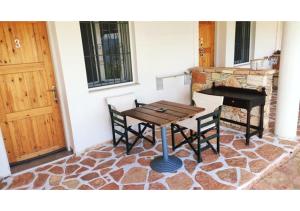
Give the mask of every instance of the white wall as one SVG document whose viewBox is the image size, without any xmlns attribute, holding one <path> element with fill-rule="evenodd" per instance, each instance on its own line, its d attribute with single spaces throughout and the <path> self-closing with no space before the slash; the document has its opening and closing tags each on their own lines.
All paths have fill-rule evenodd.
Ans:
<svg viewBox="0 0 300 211">
<path fill-rule="evenodd" d="M 75 152 L 81 152 L 87 148 L 112 139 L 109 114 L 105 101 L 105 97 L 115 95 L 119 95 L 123 93 L 134 92 L 138 99 L 146 103 L 161 99 L 171 100 L 185 103 L 189 103 L 190 91 L 190 86 L 183 84 L 183 77 L 166 79 L 164 85 L 164 90 L 157 91 L 155 81 L 156 76 L 166 75 L 180 73 L 197 64 L 197 58 L 195 53 L 198 49 L 197 38 L 197 25 L 193 22 L 134 22 L 133 27 L 135 42 L 131 45 L 135 45 L 136 57 L 136 68 L 138 76 L 138 85 L 115 88 L 90 92 L 87 85 L 86 75 L 79 24 L 78 22 L 54 22 L 50 33 L 51 39 L 56 40 L 56 46 L 52 46 L 59 55 L 60 59 L 58 67 L 62 70 L 61 78 L 63 78 L 66 97 L 67 98 L 66 105 L 68 109 L 74 147 Z"/>
<path fill-rule="evenodd" d="M 215 63 L 217 67 L 232 67 L 234 63 L 233 59 L 234 57 L 234 52 L 235 32 L 235 22 L 227 22 L 221 21 L 223 22 L 216 22 L 215 41 L 216 39 L 215 50 Z"/>
<path fill-rule="evenodd" d="M 215 66 L 220 67 L 225 66 L 226 52 L 226 39 L 227 35 L 226 30 L 227 26 L 227 22 L 223 21 L 220 21 L 215 23 L 215 59 Z"/>
<path fill-rule="evenodd" d="M 255 33 L 254 55 L 254 59 L 258 58 L 262 58 L 265 56 L 269 56 L 278 48 L 280 48 L 279 39 L 281 42 L 281 35 L 282 31 L 278 30 L 280 23 L 281 22 L 273 22 L 269 21 L 269 22 L 258 21 L 256 22 Z"/>
<path fill-rule="evenodd" d="M 250 26 L 252 27 L 251 34 L 251 40 L 250 59 L 257 59 L 262 58 L 265 56 L 269 56 L 276 50 L 280 49 L 281 44 L 282 28 L 282 22 L 269 22 L 257 21 Z M 235 22 L 217 22 L 216 27 L 215 40 L 216 38 L 215 53 L 216 57 L 215 59 L 217 67 L 234 67 L 234 53 L 235 31 Z M 239 67 L 246 67 L 245 65 Z"/>
</svg>

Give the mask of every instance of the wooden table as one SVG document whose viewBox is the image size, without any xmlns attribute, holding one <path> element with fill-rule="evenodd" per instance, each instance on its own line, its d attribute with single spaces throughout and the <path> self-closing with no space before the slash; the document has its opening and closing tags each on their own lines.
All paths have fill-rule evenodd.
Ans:
<svg viewBox="0 0 300 211">
<path fill-rule="evenodd" d="M 182 161 L 175 156 L 169 156 L 168 153 L 167 135 L 166 128 L 169 124 L 191 117 L 200 112 L 204 111 L 204 108 L 202 108 L 166 101 L 162 100 L 154 103 L 143 105 L 143 106 L 128 110 L 122 112 L 123 115 L 127 116 L 157 125 L 161 128 L 162 145 L 163 151 L 163 156 L 156 157 L 150 164 L 152 169 L 158 172 L 174 172 L 182 166 Z M 166 111 L 158 111 L 158 109 L 163 109 Z"/>
<path fill-rule="evenodd" d="M 258 134 L 259 137 L 262 138 L 264 129 L 263 125 L 264 115 L 264 108 L 266 96 L 265 88 L 262 89 L 262 91 L 253 90 L 253 89 L 240 88 L 221 86 L 216 86 L 214 82 L 211 89 L 203 90 L 199 92 L 202 93 L 211 95 L 224 96 L 223 105 L 229 106 L 246 109 L 247 115 L 246 123 L 240 122 L 233 120 L 225 118 L 221 118 L 222 121 L 224 121 L 246 127 L 246 135 L 245 133 L 246 141 L 246 145 L 249 145 L 251 135 L 252 136 Z M 255 106 L 260 106 L 260 117 L 259 126 L 251 125 L 250 123 L 251 115 L 251 111 Z M 254 129 L 251 133 L 250 129 Z"/>
</svg>

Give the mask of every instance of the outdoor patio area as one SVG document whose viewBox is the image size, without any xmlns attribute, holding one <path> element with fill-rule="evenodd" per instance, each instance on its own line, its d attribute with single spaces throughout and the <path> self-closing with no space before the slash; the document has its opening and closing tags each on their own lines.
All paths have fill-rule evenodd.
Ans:
<svg viewBox="0 0 300 211">
<path fill-rule="evenodd" d="M 209 190 L 214 189 L 247 189 L 251 188 L 256 189 L 287 189 L 300 188 L 300 184 L 291 180 L 299 180 L 299 177 L 290 177 L 299 173 L 300 160 L 297 152 L 299 146 L 298 142 L 277 139 L 272 133 L 274 126 L 276 106 L 276 92 L 273 92 L 270 117 L 270 128 L 269 132 L 265 131 L 263 138 L 259 139 L 256 135 L 252 138 L 249 146 L 246 146 L 244 137 L 240 132 L 222 127 L 221 136 L 221 151 L 220 156 L 215 155 L 211 150 L 206 150 L 203 154 L 203 162 L 198 164 L 192 151 L 188 146 L 177 149 L 174 153 L 183 160 L 184 165 L 180 170 L 175 173 L 158 173 L 152 170 L 149 165 L 154 156 L 161 155 L 161 143 L 159 130 L 156 136 L 158 141 L 154 147 L 146 142 L 141 142 L 133 148 L 130 155 L 125 155 L 125 149 L 122 145 L 114 148 L 111 143 L 104 144 L 95 148 L 89 150 L 81 156 L 72 156 L 23 172 L 16 174 L 4 179 L 0 183 L 0 189 L 121 189 L 205 189 Z M 298 121 L 298 141 L 299 139 L 300 126 Z M 170 132 L 168 131 L 169 136 L 168 140 L 170 143 Z M 290 174 L 289 180 L 285 174 Z M 173 153 L 169 145 L 169 152 Z M 294 166 L 289 169 L 289 165 Z"/>
</svg>

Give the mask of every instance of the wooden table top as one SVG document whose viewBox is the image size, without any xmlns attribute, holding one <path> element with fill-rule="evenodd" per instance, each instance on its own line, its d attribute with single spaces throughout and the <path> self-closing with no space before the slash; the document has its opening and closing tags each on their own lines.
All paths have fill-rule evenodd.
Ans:
<svg viewBox="0 0 300 211">
<path fill-rule="evenodd" d="M 143 106 L 128 110 L 122 112 L 123 115 L 127 116 L 147 122 L 160 126 L 162 126 L 182 120 L 192 116 L 205 110 L 204 108 L 196 107 L 178 103 L 167 101 L 162 100 L 162 101 L 155 102 L 150 104 L 143 105 Z M 155 111 L 161 108 L 166 109 L 164 112 Z"/>
</svg>

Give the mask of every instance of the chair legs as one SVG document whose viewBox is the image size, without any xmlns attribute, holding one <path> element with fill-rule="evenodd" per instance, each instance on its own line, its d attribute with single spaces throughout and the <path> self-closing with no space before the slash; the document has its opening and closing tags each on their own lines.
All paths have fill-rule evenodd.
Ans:
<svg viewBox="0 0 300 211">
<path fill-rule="evenodd" d="M 175 132 L 175 128 L 174 124 L 171 124 L 171 134 L 172 148 L 173 152 L 175 149 L 175 135 L 174 137 Z"/>
<path fill-rule="evenodd" d="M 219 154 L 220 150 L 220 140 L 219 129 L 217 128 L 212 128 L 206 131 L 201 132 L 201 134 L 198 134 L 192 130 L 189 131 L 189 138 L 185 132 L 184 131 L 184 130 L 188 129 L 175 124 L 171 124 L 171 129 L 172 147 L 173 151 L 177 149 L 179 147 L 184 144 L 188 144 L 195 153 L 196 154 L 198 163 L 202 162 L 202 156 L 201 154 L 204 150 L 209 149 L 213 150 L 214 154 Z M 184 139 L 184 140 L 176 145 L 175 140 L 175 136 L 177 133 L 181 133 L 181 134 Z M 212 129 L 216 129 L 216 134 L 208 136 L 205 136 L 206 133 L 212 130 Z M 214 138 L 215 138 L 217 139 L 216 148 L 210 143 L 210 140 Z M 193 146 L 192 142 L 197 141 L 197 147 Z M 206 143 L 207 145 L 201 148 L 201 144 L 203 144 Z"/>
<path fill-rule="evenodd" d="M 197 159 L 198 163 L 202 162 L 201 149 L 201 145 L 200 136 L 198 136 L 197 141 L 198 148 L 197 151 Z"/>
<path fill-rule="evenodd" d="M 126 152 L 128 155 L 135 144 L 136 144 L 138 140 L 142 138 L 147 141 L 148 141 L 153 145 L 155 145 L 156 142 L 155 137 L 155 126 L 148 123 L 139 123 L 138 126 L 138 131 L 135 130 L 131 128 L 131 126 L 126 129 L 124 129 L 124 132 L 121 132 L 117 130 L 113 127 L 112 136 L 113 134 L 113 146 L 115 147 L 121 142 L 123 142 L 126 146 Z M 152 130 L 152 139 L 148 139 L 150 138 L 144 136 L 143 134 L 147 128 L 151 128 Z M 129 141 L 128 132 L 132 133 L 137 136 L 136 137 L 135 139 L 131 144 Z M 119 134 L 120 136 L 118 140 L 116 138 L 116 134 Z"/>
<path fill-rule="evenodd" d="M 155 145 L 156 143 L 155 130 L 155 126 L 153 123 L 152 128 L 152 139 L 153 143 L 151 144 Z"/>
</svg>

